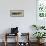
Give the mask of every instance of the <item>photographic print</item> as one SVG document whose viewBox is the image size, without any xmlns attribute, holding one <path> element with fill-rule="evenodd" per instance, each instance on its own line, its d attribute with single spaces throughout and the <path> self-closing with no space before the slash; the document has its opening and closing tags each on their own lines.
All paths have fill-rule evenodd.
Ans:
<svg viewBox="0 0 46 46">
<path fill-rule="evenodd" d="M 10 10 L 10 16 L 13 17 L 24 17 L 24 10 Z"/>
</svg>

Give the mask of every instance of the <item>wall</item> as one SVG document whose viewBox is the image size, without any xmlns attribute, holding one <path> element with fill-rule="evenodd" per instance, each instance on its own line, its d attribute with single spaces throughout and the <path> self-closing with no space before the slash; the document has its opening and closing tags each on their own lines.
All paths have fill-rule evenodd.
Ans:
<svg viewBox="0 0 46 46">
<path fill-rule="evenodd" d="M 30 35 L 32 35 L 32 31 L 33 32 L 30 26 L 33 24 L 36 24 L 36 0 L 0 0 L 0 34 L 2 34 L 6 32 L 11 32 L 8 30 L 6 30 L 12 27 L 17 27 L 15 26 L 19 27 L 19 32 L 30 32 Z M 24 10 L 24 17 L 10 17 L 10 10 L 15 10 L 13 9 L 17 10 L 21 10 L 20 9 Z"/>
</svg>

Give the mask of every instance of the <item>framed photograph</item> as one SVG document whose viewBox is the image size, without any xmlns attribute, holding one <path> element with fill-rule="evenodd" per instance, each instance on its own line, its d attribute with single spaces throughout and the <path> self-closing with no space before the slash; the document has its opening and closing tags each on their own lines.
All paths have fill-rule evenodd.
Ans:
<svg viewBox="0 0 46 46">
<path fill-rule="evenodd" d="M 13 17 L 24 17 L 24 10 L 10 10 L 10 16 Z"/>
<path fill-rule="evenodd" d="M 45 18 L 46 16 L 46 3 L 45 5 L 46 1 L 44 0 L 37 0 L 37 14 L 39 17 L 40 18 Z"/>
</svg>

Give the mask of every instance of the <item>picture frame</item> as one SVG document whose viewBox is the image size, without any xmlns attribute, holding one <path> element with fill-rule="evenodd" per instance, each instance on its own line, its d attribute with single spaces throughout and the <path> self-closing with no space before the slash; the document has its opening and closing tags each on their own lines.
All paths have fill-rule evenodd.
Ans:
<svg viewBox="0 0 46 46">
<path fill-rule="evenodd" d="M 36 11 L 37 14 L 36 14 L 39 19 L 42 18 L 40 19 L 45 18 L 46 18 L 46 3 L 45 5 L 46 1 L 46 0 L 37 0 L 36 2 L 37 4 L 36 5 L 36 9 L 37 13 Z"/>
<path fill-rule="evenodd" d="M 24 10 L 10 10 L 10 16 L 13 17 L 24 17 Z"/>
</svg>

